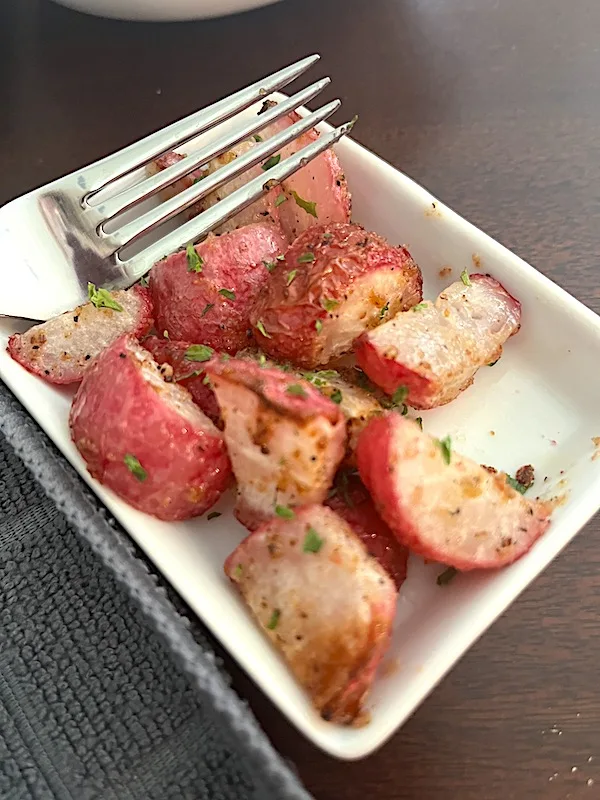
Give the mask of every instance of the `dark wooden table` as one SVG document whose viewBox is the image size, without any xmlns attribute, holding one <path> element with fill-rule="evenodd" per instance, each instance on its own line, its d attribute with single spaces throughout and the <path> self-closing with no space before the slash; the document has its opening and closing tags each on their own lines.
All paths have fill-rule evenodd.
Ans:
<svg viewBox="0 0 600 800">
<path fill-rule="evenodd" d="M 160 26 L 111 22 L 78 15 L 41 0 L 1 0 L 0 9 L 0 202 L 97 158 L 309 52 L 318 51 L 348 114 L 360 114 L 356 137 L 539 268 L 595 310 L 600 312 L 600 224 L 600 2 L 593 0 L 291 0 L 251 14 L 217 21 Z M 308 788 L 321 800 L 526 800 L 600 797 L 600 599 L 600 526 L 597 519 L 484 637 L 391 741 L 366 761 L 348 764 L 329 759 L 303 739 L 229 660 L 237 688 L 247 698 L 278 749 L 295 762 Z"/>
</svg>

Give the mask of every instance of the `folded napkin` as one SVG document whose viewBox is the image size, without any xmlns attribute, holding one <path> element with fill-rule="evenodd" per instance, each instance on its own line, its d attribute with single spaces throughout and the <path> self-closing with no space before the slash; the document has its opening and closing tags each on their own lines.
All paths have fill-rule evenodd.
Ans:
<svg viewBox="0 0 600 800">
<path fill-rule="evenodd" d="M 159 581 L 125 535 L 4 386 L 0 387 L 0 799 L 57 798 L 64 800 L 168 800 L 172 798 L 224 800 L 309 800 L 310 796 L 271 745 L 252 714 L 231 688 L 200 628 L 177 612 Z"/>
</svg>

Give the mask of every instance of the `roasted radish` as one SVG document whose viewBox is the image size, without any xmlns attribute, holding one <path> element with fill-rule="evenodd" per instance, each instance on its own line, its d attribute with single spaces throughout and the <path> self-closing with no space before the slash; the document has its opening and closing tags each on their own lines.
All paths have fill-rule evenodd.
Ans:
<svg viewBox="0 0 600 800">
<path fill-rule="evenodd" d="M 272 356 L 306 368 L 322 365 L 350 350 L 356 338 L 366 331 L 379 325 L 387 318 L 418 303 L 422 296 L 422 281 L 421 272 L 406 249 L 389 245 L 383 238 L 354 224 L 332 224 L 310 228 L 294 241 L 285 254 L 285 260 L 276 267 L 269 282 L 265 285 L 251 314 L 255 335 L 260 347 Z"/>
<path fill-rule="evenodd" d="M 403 545 L 426 558 L 444 563 L 461 570 L 502 567 L 513 562 L 526 553 L 549 525 L 549 506 L 541 502 L 527 499 L 510 485 L 504 473 L 490 471 L 453 450 L 449 439 L 438 440 L 423 432 L 418 424 L 393 412 L 371 421 L 359 439 L 357 457 L 360 476 L 372 495 L 377 509 Z"/>
<path fill-rule="evenodd" d="M 150 272 L 150 286 L 155 306 L 157 332 L 174 340 L 203 343 L 218 350 L 233 353 L 247 346 L 252 337 L 249 318 L 250 312 L 261 288 L 269 278 L 269 268 L 276 258 L 285 248 L 285 240 L 277 227 L 266 222 L 247 226 L 220 236 L 210 236 L 202 243 L 178 252 L 157 263 Z"/>
<path fill-rule="evenodd" d="M 372 381 L 390 395 L 402 387 L 406 402 L 413 407 L 427 409 L 450 402 L 472 383 L 476 372 L 481 366 L 495 362 L 501 356 L 503 343 L 520 329 L 521 305 L 492 277 L 480 274 L 469 276 L 463 273 L 463 280 L 452 284 L 440 294 L 435 302 L 420 303 L 410 311 L 396 316 L 388 322 L 362 336 L 355 346 L 357 361 Z"/>
<path fill-rule="evenodd" d="M 128 333 L 135 337 L 142 337 L 151 329 L 153 311 L 149 291 L 137 285 L 126 291 L 109 292 L 90 284 L 89 302 L 50 320 L 34 326 L 22 334 L 17 333 L 10 337 L 7 349 L 11 356 L 30 372 L 53 384 L 67 384 L 79 382 L 92 359 L 123 334 Z"/>
<path fill-rule="evenodd" d="M 300 510 L 289 519 L 274 519 L 246 538 L 226 560 L 225 572 L 238 588 L 257 621 L 286 660 L 295 676 L 308 693 L 314 705 L 325 719 L 345 725 L 359 720 L 363 702 L 373 681 L 376 669 L 388 646 L 396 607 L 396 591 L 393 581 L 375 559 L 369 556 L 363 544 L 344 520 L 330 509 L 319 506 L 309 506 Z"/>
<path fill-rule="evenodd" d="M 278 507 L 289 507 L 322 502 L 326 497 L 337 467 L 343 456 L 346 437 L 344 419 L 338 407 L 308 383 L 282 371 L 239 359 L 227 360 L 215 359 L 205 365 L 220 407 L 224 424 L 224 434 L 237 483 L 238 496 L 235 516 L 251 530 L 276 513 Z"/>
<path fill-rule="evenodd" d="M 73 441 L 85 461 L 91 475 L 137 509 L 164 520 L 182 520 L 202 514 L 217 501 L 230 482 L 231 468 L 222 436 L 209 419 L 196 407 L 187 391 L 176 384 L 165 382 L 157 364 L 146 350 L 133 338 L 125 335 L 100 354 L 86 371 L 73 401 L 69 421 Z"/>
</svg>

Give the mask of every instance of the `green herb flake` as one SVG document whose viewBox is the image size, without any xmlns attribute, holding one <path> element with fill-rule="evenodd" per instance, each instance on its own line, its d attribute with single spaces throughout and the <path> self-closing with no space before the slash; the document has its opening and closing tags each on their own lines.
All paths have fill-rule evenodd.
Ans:
<svg viewBox="0 0 600 800">
<path fill-rule="evenodd" d="M 389 310 L 389 302 L 386 302 L 386 303 L 381 309 L 379 313 L 379 319 L 381 320 L 385 317 Z"/>
<path fill-rule="evenodd" d="M 259 332 L 266 338 L 272 338 L 272 337 L 266 330 L 264 324 L 262 320 L 258 320 L 256 324 L 256 327 Z"/>
<path fill-rule="evenodd" d="M 214 351 L 211 347 L 204 345 L 191 345 L 185 352 L 184 357 L 190 361 L 203 362 L 209 361 L 213 357 Z"/>
<path fill-rule="evenodd" d="M 145 288 L 149 286 L 149 280 L 145 274 L 139 281 L 139 285 Z"/>
<path fill-rule="evenodd" d="M 262 142 L 263 140 L 263 139 L 259 134 L 255 134 L 254 137 L 253 136 L 255 142 Z"/>
<path fill-rule="evenodd" d="M 168 330 L 165 329 L 163 332 L 163 338 L 168 339 L 169 339 L 169 335 Z"/>
<path fill-rule="evenodd" d="M 325 298 L 321 300 L 322 307 L 328 312 L 332 311 L 339 305 L 339 301 L 334 300 L 329 298 Z"/>
<path fill-rule="evenodd" d="M 221 516 L 221 512 L 213 511 L 214 512 L 210 512 L 207 516 L 207 520 L 209 521 L 213 519 L 215 519 Z"/>
<path fill-rule="evenodd" d="M 412 307 L 412 311 L 415 312 L 422 310 L 428 307 L 428 303 L 426 302 L 422 302 Z"/>
<path fill-rule="evenodd" d="M 415 421 L 419 426 L 422 431 L 423 429 L 423 422 L 422 417 L 417 417 L 415 420 Z"/>
<path fill-rule="evenodd" d="M 218 291 L 218 294 L 233 302 L 235 301 L 236 297 L 235 293 L 234 291 L 223 288 Z"/>
<path fill-rule="evenodd" d="M 467 269 L 465 268 L 461 273 L 460 277 L 462 282 L 466 286 L 471 286 L 471 282 Z"/>
<path fill-rule="evenodd" d="M 210 303 L 208 303 L 204 308 L 201 314 L 201 317 L 204 317 L 214 306 L 214 304 Z"/>
<path fill-rule="evenodd" d="M 323 325 L 322 321 L 318 319 L 315 323 L 315 328 L 317 332 L 317 333 L 321 333 L 323 326 Z"/>
<path fill-rule="evenodd" d="M 292 384 L 286 388 L 286 393 L 290 395 L 295 396 L 302 398 L 306 398 L 307 394 L 306 390 L 299 384 Z"/>
<path fill-rule="evenodd" d="M 280 518 L 289 520 L 294 518 L 295 516 L 293 509 L 288 506 L 276 505 L 275 508 L 275 514 Z"/>
<path fill-rule="evenodd" d="M 281 254 L 276 257 L 276 260 L 281 261 L 285 260 L 285 254 Z"/>
<path fill-rule="evenodd" d="M 288 286 L 289 287 L 294 280 L 297 274 L 298 270 L 297 269 L 289 272 L 287 276 L 286 282 L 286 286 Z"/>
<path fill-rule="evenodd" d="M 342 393 L 340 389 L 335 389 L 333 393 L 330 395 L 330 399 L 335 403 L 339 405 L 342 401 L 343 397 Z"/>
<path fill-rule="evenodd" d="M 188 272 L 201 273 L 204 263 L 203 259 L 199 256 L 195 249 L 194 245 L 190 243 L 186 248 L 187 268 Z"/>
<path fill-rule="evenodd" d="M 262 166 L 262 170 L 266 171 L 276 166 L 280 162 L 281 158 L 281 154 L 276 154 L 267 159 Z"/>
<path fill-rule="evenodd" d="M 298 195 L 297 192 L 292 190 L 291 194 L 293 197 L 297 205 L 310 215 L 316 218 L 318 217 L 316 209 L 316 202 L 309 201 L 305 200 Z"/>
<path fill-rule="evenodd" d="M 274 261 L 268 262 L 270 261 L 263 260 L 263 264 L 268 271 L 271 272 L 277 267 L 277 263 Z"/>
<path fill-rule="evenodd" d="M 322 234 L 322 238 L 324 242 L 328 242 L 333 238 L 333 234 L 330 232 L 326 232 Z"/>
<path fill-rule="evenodd" d="M 279 194 L 274 203 L 275 207 L 278 207 L 288 200 L 287 196 L 283 193 Z"/>
<path fill-rule="evenodd" d="M 404 385 L 400 385 L 395 391 L 392 396 L 392 402 L 394 406 L 398 406 L 402 405 L 408 396 L 409 392 L 408 388 Z"/>
<path fill-rule="evenodd" d="M 234 573 L 234 577 L 238 579 L 242 577 L 243 571 L 243 566 L 242 564 L 238 564 L 235 568 Z"/>
<path fill-rule="evenodd" d="M 310 252 L 305 252 L 299 256 L 297 260 L 299 264 L 305 263 L 309 263 L 314 262 L 315 258 L 314 254 Z"/>
<path fill-rule="evenodd" d="M 453 567 L 449 567 L 438 575 L 436 582 L 438 586 L 444 586 L 449 584 L 459 572 Z"/>
<path fill-rule="evenodd" d="M 319 535 L 317 531 L 311 526 L 310 526 L 307 531 L 303 544 L 303 552 L 308 553 L 318 553 L 323 545 L 324 541 Z"/>
<path fill-rule="evenodd" d="M 126 466 L 133 475 L 141 482 L 145 481 L 148 476 L 146 470 L 142 466 L 139 461 L 134 455 L 127 453 L 124 457 L 124 462 Z"/>
<path fill-rule="evenodd" d="M 446 465 L 449 465 L 451 461 L 451 436 L 447 436 L 443 439 L 437 440 L 437 443 L 440 448 L 442 455 L 444 461 Z"/>
<path fill-rule="evenodd" d="M 209 387 L 211 387 L 211 383 L 210 378 L 208 375 L 205 375 L 202 381 L 203 384 Z"/>
<path fill-rule="evenodd" d="M 88 297 L 91 303 L 97 308 L 107 308 L 115 311 L 122 312 L 123 308 L 113 297 L 109 291 L 103 288 L 98 288 L 92 283 L 88 283 Z"/>
<path fill-rule="evenodd" d="M 511 476 L 507 474 L 506 477 L 506 482 L 514 489 L 521 494 L 525 494 L 525 493 L 529 487 L 521 483 L 517 480 Z"/>
<path fill-rule="evenodd" d="M 268 630 L 273 630 L 277 627 L 282 612 L 278 609 L 274 609 L 270 619 L 266 626 Z"/>
<path fill-rule="evenodd" d="M 318 387 L 322 387 L 326 385 L 328 381 L 334 380 L 340 377 L 338 372 L 335 370 L 323 370 L 315 372 L 305 372 L 301 374 L 303 378 Z"/>
<path fill-rule="evenodd" d="M 408 412 L 408 408 L 406 404 L 404 404 L 402 405 L 401 414 L 403 416 L 407 416 Z"/>
<path fill-rule="evenodd" d="M 261 367 L 262 367 L 266 366 L 267 362 L 267 360 L 266 356 L 262 353 L 261 352 L 258 356 L 258 362 Z"/>
</svg>

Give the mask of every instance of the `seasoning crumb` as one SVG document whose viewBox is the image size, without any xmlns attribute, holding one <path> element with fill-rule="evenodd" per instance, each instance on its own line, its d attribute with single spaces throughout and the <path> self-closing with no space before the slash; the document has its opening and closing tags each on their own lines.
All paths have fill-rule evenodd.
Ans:
<svg viewBox="0 0 600 800">
<path fill-rule="evenodd" d="M 448 266 L 444 266 L 446 267 L 441 268 L 438 273 L 440 278 L 445 278 L 449 276 L 452 272 L 452 268 Z"/>
<path fill-rule="evenodd" d="M 590 756 L 587 761 L 589 762 L 587 763 L 591 763 L 593 759 L 593 758 L 594 757 Z"/>
<path fill-rule="evenodd" d="M 491 430 L 489 431 L 491 432 L 489 432 L 491 436 L 495 436 L 495 431 Z"/>
<path fill-rule="evenodd" d="M 594 785 L 594 779 L 590 778 L 587 781 L 587 786 L 590 787 Z"/>
<path fill-rule="evenodd" d="M 571 773 L 574 773 L 578 771 L 578 767 L 577 766 L 573 766 L 571 769 Z"/>
<path fill-rule="evenodd" d="M 472 256 L 472 260 L 473 264 L 477 269 L 481 269 L 481 258 L 479 254 L 473 252 Z"/>
</svg>

